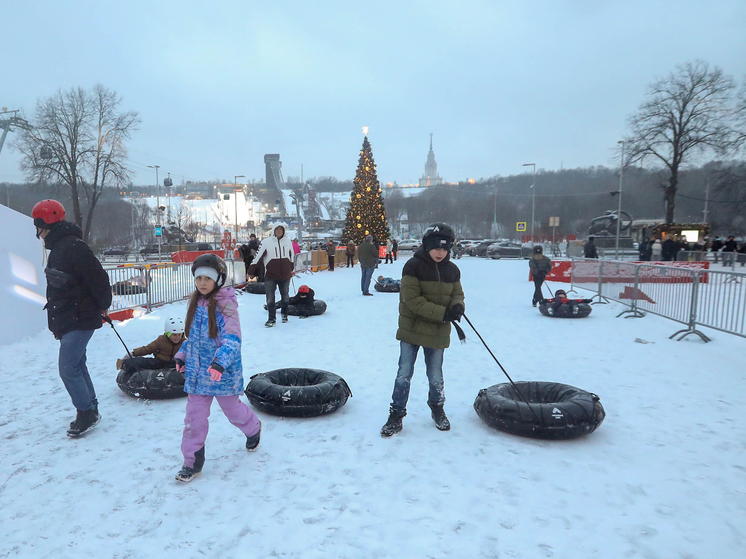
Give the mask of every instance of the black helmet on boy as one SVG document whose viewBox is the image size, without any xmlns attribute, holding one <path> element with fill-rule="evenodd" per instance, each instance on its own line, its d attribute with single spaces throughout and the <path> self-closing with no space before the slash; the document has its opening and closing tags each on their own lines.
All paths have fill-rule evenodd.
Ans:
<svg viewBox="0 0 746 559">
<path fill-rule="evenodd" d="M 201 275 L 209 277 L 215 281 L 218 289 L 225 284 L 227 277 L 227 267 L 225 261 L 215 254 L 202 254 L 196 258 L 192 265 L 192 273 L 195 278 Z"/>
<path fill-rule="evenodd" d="M 435 248 L 440 248 L 450 252 L 452 245 L 456 238 L 453 229 L 448 225 L 444 223 L 435 223 L 428 226 L 425 231 L 423 238 L 423 248 L 428 252 Z"/>
</svg>

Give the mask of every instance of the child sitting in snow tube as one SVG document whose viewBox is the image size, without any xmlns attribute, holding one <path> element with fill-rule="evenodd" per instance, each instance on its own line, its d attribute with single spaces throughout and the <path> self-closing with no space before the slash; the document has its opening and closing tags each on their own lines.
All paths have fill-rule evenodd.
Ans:
<svg viewBox="0 0 746 559">
<path fill-rule="evenodd" d="M 298 292 L 295 296 L 289 298 L 287 312 L 289 316 L 299 316 L 302 320 L 310 316 L 319 315 L 324 313 L 327 307 L 324 301 L 315 299 L 315 292 L 308 285 L 300 285 Z M 267 310 L 267 305 L 264 305 L 264 309 Z"/>
<path fill-rule="evenodd" d="M 301 285 L 298 290 L 297 294 L 289 299 L 288 304 L 297 308 L 297 313 L 300 318 L 304 319 L 311 315 L 316 314 L 314 305 L 315 301 L 314 297 L 315 293 L 308 285 Z"/>
<path fill-rule="evenodd" d="M 374 290 L 381 292 L 400 292 L 401 286 L 401 280 L 397 280 L 379 275 L 374 286 Z"/>
<path fill-rule="evenodd" d="M 120 388 L 126 393 L 136 397 L 161 399 L 185 396 L 183 391 L 184 381 L 184 374 L 176 372 L 174 357 L 181 347 L 184 337 L 184 321 L 179 317 L 171 317 L 166 319 L 164 326 L 165 333 L 146 346 L 135 348 L 132 352 L 133 357 L 128 356 L 117 360 L 116 365 L 120 370 L 116 380 Z M 144 357 L 151 354 L 155 357 Z"/>
<path fill-rule="evenodd" d="M 546 316 L 565 318 L 580 318 L 587 317 L 591 312 L 590 299 L 569 299 L 566 292 L 560 289 L 555 292 L 554 298 L 550 299 L 543 299 L 540 303 L 539 309 L 541 313 Z"/>
</svg>

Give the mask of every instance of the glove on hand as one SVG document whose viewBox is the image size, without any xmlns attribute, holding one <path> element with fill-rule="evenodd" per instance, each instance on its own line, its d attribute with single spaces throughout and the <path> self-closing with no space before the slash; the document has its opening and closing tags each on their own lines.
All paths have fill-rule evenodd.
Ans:
<svg viewBox="0 0 746 559">
<path fill-rule="evenodd" d="M 210 379 L 213 381 L 219 382 L 221 380 L 222 376 L 222 372 L 216 369 L 211 366 L 212 367 L 209 367 L 207 371 L 210 375 Z"/>
<path fill-rule="evenodd" d="M 445 311 L 444 318 L 444 322 L 459 321 L 464 313 L 464 306 L 458 303 Z"/>
<path fill-rule="evenodd" d="M 181 372 L 181 373 L 185 372 L 185 362 L 180 359 L 175 359 L 175 363 L 176 365 L 175 367 L 177 372 Z"/>
<path fill-rule="evenodd" d="M 592 302 L 592 300 L 590 299 L 584 299 L 579 302 L 584 303 L 588 304 Z"/>
</svg>

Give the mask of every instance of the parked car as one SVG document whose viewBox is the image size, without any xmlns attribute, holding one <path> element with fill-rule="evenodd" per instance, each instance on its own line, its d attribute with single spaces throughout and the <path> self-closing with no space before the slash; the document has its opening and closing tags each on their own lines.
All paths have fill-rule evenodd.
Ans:
<svg viewBox="0 0 746 559">
<path fill-rule="evenodd" d="M 471 246 L 466 250 L 466 254 L 473 256 L 483 257 L 487 256 L 488 247 L 495 242 L 492 240 L 485 240 Z"/>
<path fill-rule="evenodd" d="M 159 245 L 157 244 L 150 244 L 152 245 L 148 245 L 140 250 L 140 254 L 143 256 L 155 254 L 159 254 Z"/>
<path fill-rule="evenodd" d="M 531 258 L 531 247 L 524 247 L 522 244 L 513 242 L 499 242 L 490 245 L 487 255 L 493 259 L 508 258 Z"/>
<path fill-rule="evenodd" d="M 398 242 L 398 250 L 410 250 L 415 251 L 421 246 L 421 241 L 416 239 L 405 239 Z"/>
<path fill-rule="evenodd" d="M 124 256 L 129 254 L 129 248 L 122 246 L 117 246 L 106 250 L 102 252 L 104 256 Z"/>
</svg>

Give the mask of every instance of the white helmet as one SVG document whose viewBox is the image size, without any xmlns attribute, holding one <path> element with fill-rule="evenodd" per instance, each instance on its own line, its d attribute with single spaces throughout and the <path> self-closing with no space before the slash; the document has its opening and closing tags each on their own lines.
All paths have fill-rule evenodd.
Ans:
<svg viewBox="0 0 746 559">
<path fill-rule="evenodd" d="M 183 334 L 185 329 L 184 322 L 180 317 L 170 317 L 165 320 L 164 327 L 165 333 L 170 334 Z"/>
</svg>

